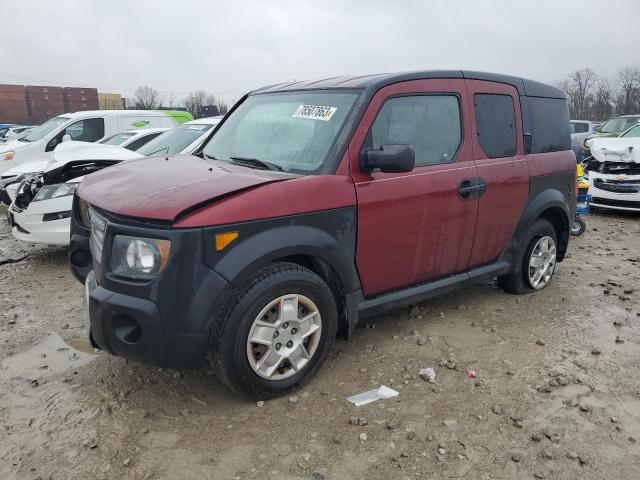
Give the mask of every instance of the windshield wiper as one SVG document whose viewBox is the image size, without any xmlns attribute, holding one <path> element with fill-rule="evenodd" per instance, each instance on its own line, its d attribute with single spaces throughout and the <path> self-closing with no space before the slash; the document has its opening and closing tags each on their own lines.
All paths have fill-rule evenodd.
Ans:
<svg viewBox="0 0 640 480">
<path fill-rule="evenodd" d="M 279 171 L 283 171 L 283 168 L 281 166 L 268 162 L 263 161 L 255 158 L 247 157 L 235 156 L 231 156 L 230 160 L 235 164 L 246 166 L 253 168 L 257 168 L 261 169 Z"/>
<path fill-rule="evenodd" d="M 206 154 L 203 152 L 202 151 L 203 158 L 207 159 L 208 160 L 218 160 L 218 159 L 212 156 L 210 156 Z"/>
<path fill-rule="evenodd" d="M 23 137 L 21 138 L 17 138 L 17 140 L 23 142 L 27 142 L 29 143 L 30 141 Z"/>
</svg>

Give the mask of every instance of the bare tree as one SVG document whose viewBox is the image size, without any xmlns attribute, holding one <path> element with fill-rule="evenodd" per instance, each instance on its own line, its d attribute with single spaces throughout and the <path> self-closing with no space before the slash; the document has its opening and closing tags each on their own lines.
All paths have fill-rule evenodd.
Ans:
<svg viewBox="0 0 640 480">
<path fill-rule="evenodd" d="M 157 108 L 161 105 L 162 99 L 159 92 L 155 89 L 148 86 L 142 86 L 138 87 L 134 93 L 134 102 L 135 108 L 139 109 L 148 110 Z"/>
<path fill-rule="evenodd" d="M 603 76 L 599 76 L 596 81 L 596 85 L 593 102 L 590 106 L 590 114 L 586 117 L 595 120 L 605 120 L 612 116 L 614 109 L 614 91 L 608 79 Z"/>
<path fill-rule="evenodd" d="M 176 97 L 174 92 L 170 92 L 167 97 L 167 103 L 170 108 L 174 108 L 174 107 L 176 104 Z"/>
<path fill-rule="evenodd" d="M 213 116 L 225 114 L 228 110 L 227 105 L 216 97 L 216 96 L 203 90 L 192 92 L 185 98 L 184 103 L 185 108 L 192 114 L 194 118 L 200 118 L 204 116 Z"/>
<path fill-rule="evenodd" d="M 636 113 L 640 108 L 640 67 L 636 66 L 628 66 L 621 69 L 618 73 L 619 89 L 617 103 L 617 107 L 618 113 Z"/>
<path fill-rule="evenodd" d="M 570 107 L 574 117 L 585 118 L 589 115 L 589 106 L 593 99 L 592 95 L 592 91 L 595 83 L 596 75 L 594 71 L 587 67 L 580 70 L 575 71 L 570 74 L 568 78 L 569 82 Z"/>
</svg>

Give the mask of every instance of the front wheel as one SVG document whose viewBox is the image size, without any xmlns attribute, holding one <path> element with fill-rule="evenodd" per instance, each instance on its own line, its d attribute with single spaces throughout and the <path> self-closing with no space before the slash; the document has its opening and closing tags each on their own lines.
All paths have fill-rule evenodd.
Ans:
<svg viewBox="0 0 640 480">
<path fill-rule="evenodd" d="M 506 274 L 498 277 L 498 285 L 507 292 L 519 294 L 529 293 L 545 288 L 551 281 L 555 270 L 557 259 L 557 239 L 555 230 L 549 221 L 541 218 L 536 221 L 529 230 L 522 248 L 517 254 L 512 269 Z"/>
<path fill-rule="evenodd" d="M 326 358 L 337 330 L 337 308 L 332 292 L 322 278 L 306 268 L 290 263 L 275 263 L 250 276 L 236 292 L 213 329 L 210 344 L 209 358 L 215 373 L 224 384 L 236 393 L 253 398 L 262 399 L 281 395 L 303 384 L 322 364 Z"/>
</svg>

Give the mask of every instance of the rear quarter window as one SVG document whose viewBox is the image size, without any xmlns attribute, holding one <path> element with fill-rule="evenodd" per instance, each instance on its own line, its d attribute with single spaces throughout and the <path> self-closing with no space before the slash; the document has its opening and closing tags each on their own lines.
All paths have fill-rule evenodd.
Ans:
<svg viewBox="0 0 640 480">
<path fill-rule="evenodd" d="M 485 154 L 490 158 L 510 157 L 516 154 L 516 139 L 515 116 L 513 100 L 510 95 L 490 94 L 475 94 L 474 100 L 478 141 Z"/>
<path fill-rule="evenodd" d="M 530 135 L 530 140 L 526 141 L 527 153 L 542 153 L 567 150 L 571 148 L 569 112 L 566 99 L 535 97 L 523 97 L 525 108 L 525 134 Z"/>
</svg>

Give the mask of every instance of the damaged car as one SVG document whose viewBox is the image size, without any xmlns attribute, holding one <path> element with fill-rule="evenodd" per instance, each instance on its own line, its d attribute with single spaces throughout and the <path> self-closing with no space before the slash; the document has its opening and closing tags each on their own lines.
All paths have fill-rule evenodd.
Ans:
<svg viewBox="0 0 640 480">
<path fill-rule="evenodd" d="M 600 208 L 631 211 L 640 211 L 640 125 L 636 125 L 617 138 L 596 138 L 588 141 L 592 156 L 585 161 L 585 172 L 590 184 L 589 191 L 591 198 L 591 206 Z"/>
<path fill-rule="evenodd" d="M 79 183 L 88 175 L 120 162 L 154 155 L 184 153 L 191 153 L 202 143 L 222 117 L 211 117 L 185 123 L 161 134 L 136 151 L 131 151 L 124 147 L 96 144 L 88 148 L 71 148 L 58 152 L 44 172 L 30 175 L 23 175 L 18 183 L 14 182 L 4 188 L 3 195 L 11 204 L 7 211 L 7 217 L 14 237 L 25 242 L 58 245 L 69 245 L 70 219 L 73 195 Z"/>
</svg>

